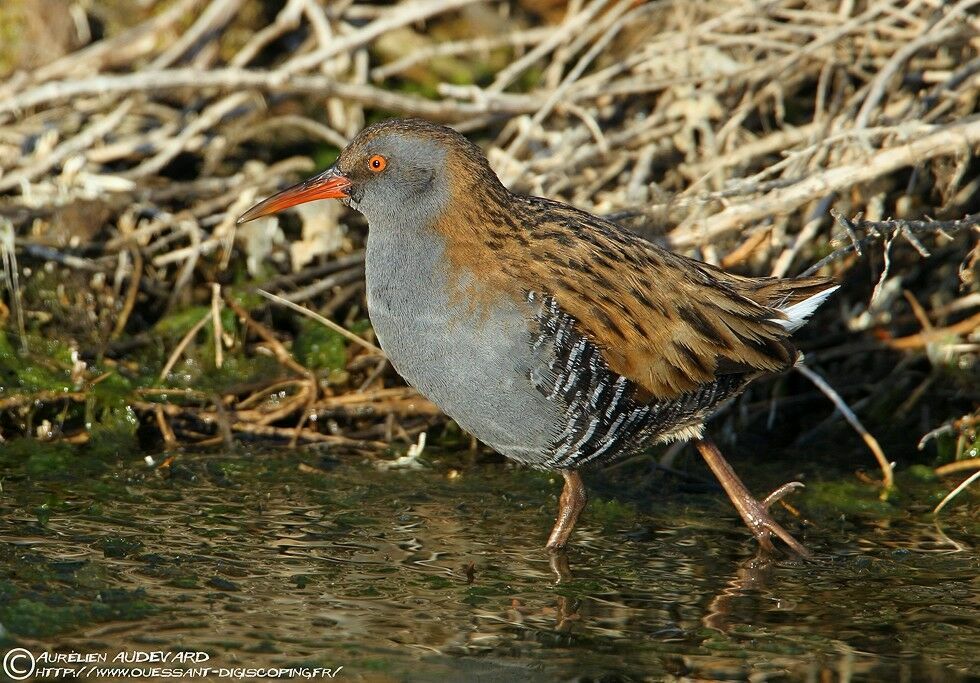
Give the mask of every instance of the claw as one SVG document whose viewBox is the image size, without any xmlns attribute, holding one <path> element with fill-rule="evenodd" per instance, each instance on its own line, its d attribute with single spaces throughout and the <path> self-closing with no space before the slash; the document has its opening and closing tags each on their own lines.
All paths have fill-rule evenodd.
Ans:
<svg viewBox="0 0 980 683">
<path fill-rule="evenodd" d="M 775 535 L 783 541 L 793 552 L 803 557 L 811 557 L 810 552 L 787 531 L 771 517 L 768 511 L 770 505 L 788 493 L 802 486 L 796 481 L 779 488 L 761 502 L 754 499 L 750 499 L 743 502 L 748 509 L 748 525 L 764 549 L 771 552 L 775 549 L 770 536 Z"/>
</svg>

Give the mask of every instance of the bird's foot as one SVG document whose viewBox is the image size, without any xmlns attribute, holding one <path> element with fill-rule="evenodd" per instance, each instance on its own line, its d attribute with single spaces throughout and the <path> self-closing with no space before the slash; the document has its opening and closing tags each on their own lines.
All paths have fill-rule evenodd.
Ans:
<svg viewBox="0 0 980 683">
<path fill-rule="evenodd" d="M 760 502 L 749 495 L 742 502 L 744 508 L 740 509 L 746 523 L 764 550 L 771 552 L 775 550 L 772 540 L 773 534 L 779 538 L 796 554 L 803 557 L 810 557 L 810 552 L 787 531 L 773 519 L 769 511 L 771 506 L 793 491 L 804 487 L 803 483 L 794 481 L 780 486 Z"/>
<path fill-rule="evenodd" d="M 587 500 L 587 494 L 580 475 L 574 470 L 563 470 L 564 486 L 559 501 L 559 509 L 556 521 L 545 548 L 551 553 L 555 553 L 563 551 L 567 545 L 569 537 L 581 512 L 585 507 Z"/>
<path fill-rule="evenodd" d="M 773 519 L 769 512 L 770 507 L 789 493 L 804 486 L 799 482 L 790 482 L 776 489 L 761 502 L 756 499 L 742 482 L 714 443 L 707 439 L 700 439 L 695 442 L 696 447 L 724 489 L 745 523 L 753 533 L 763 550 L 774 553 L 773 535 L 782 540 L 793 552 L 802 557 L 809 557 L 810 553 L 781 526 Z"/>
<path fill-rule="evenodd" d="M 556 583 L 565 583 L 572 580 L 572 575 L 567 554 L 564 549 L 549 549 L 549 561 L 550 567 L 556 578 Z"/>
</svg>

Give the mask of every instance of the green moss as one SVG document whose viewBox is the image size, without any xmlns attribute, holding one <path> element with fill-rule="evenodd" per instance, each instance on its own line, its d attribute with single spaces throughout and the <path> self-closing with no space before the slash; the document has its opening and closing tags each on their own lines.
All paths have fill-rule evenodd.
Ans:
<svg viewBox="0 0 980 683">
<path fill-rule="evenodd" d="M 301 323 L 301 328 L 295 339 L 292 350 L 298 361 L 306 367 L 315 370 L 342 370 L 346 365 L 347 359 L 346 340 L 341 335 L 313 320 L 305 319 Z"/>
<path fill-rule="evenodd" d="M 19 362 L 19 357 L 4 330 L 0 329 L 0 364 L 10 364 L 15 362 Z"/>
<path fill-rule="evenodd" d="M 938 482 L 938 478 L 933 469 L 927 466 L 919 464 L 915 464 L 902 471 L 901 475 L 905 478 L 914 481 L 926 483 Z"/>
<path fill-rule="evenodd" d="M 41 481 L 76 480 L 101 474 L 105 471 L 107 455 L 114 456 L 133 452 L 135 442 L 129 441 L 126 449 L 121 446 L 110 449 L 100 445 L 99 439 L 103 438 L 99 433 L 98 428 L 93 428 L 94 434 L 93 442 L 81 449 L 63 442 L 46 442 L 28 438 L 15 439 L 5 443 L 0 450 L 0 466 L 13 470 L 25 472 L 31 478 Z"/>
<path fill-rule="evenodd" d="M 891 503 L 880 500 L 880 492 L 877 488 L 852 480 L 809 483 L 804 491 L 805 503 L 808 508 L 816 508 L 829 515 L 840 514 L 848 514 L 888 518 L 899 512 Z"/>
<path fill-rule="evenodd" d="M 154 333 L 171 340 L 179 340 L 206 316 L 210 314 L 210 307 L 198 305 L 188 307 L 165 317 L 159 320 L 154 327 Z"/>
<path fill-rule="evenodd" d="M 452 587 L 453 582 L 443 576 L 432 575 L 428 575 L 423 578 L 423 582 L 427 587 L 435 589 L 444 589 Z"/>
<path fill-rule="evenodd" d="M 113 372 L 90 388 L 89 395 L 98 403 L 117 409 L 126 407 L 134 386 L 134 381 L 123 376 L 117 372 Z M 152 382 L 148 376 L 144 381 L 139 383 L 148 385 Z M 100 374 L 97 369 L 93 369 L 93 374 Z"/>
<path fill-rule="evenodd" d="M 631 503 L 626 503 L 615 500 L 598 499 L 589 502 L 586 513 L 587 519 L 604 527 L 622 526 L 636 521 L 637 515 L 636 507 Z"/>
<path fill-rule="evenodd" d="M 226 290 L 226 292 L 234 302 L 246 310 L 252 310 L 260 307 L 269 302 L 267 299 L 255 291 L 254 284 L 250 278 L 247 282 L 240 286 L 232 288 Z M 232 316 L 234 316 L 234 312 L 227 308 Z M 233 324 L 226 328 L 227 329 L 233 329 Z M 234 323 L 234 317 L 232 317 L 232 323 Z"/>
<path fill-rule="evenodd" d="M 86 604 L 73 604 L 59 595 L 49 595 L 42 598 L 19 597 L 0 605 L 0 621 L 9 632 L 24 637 L 46 637 L 75 630 L 94 622 L 138 619 L 153 612 L 154 608 L 145 601 L 143 591 L 106 590 L 101 592 L 94 601 Z"/>
<path fill-rule="evenodd" d="M 68 444 L 39 442 L 29 439 L 21 439 L 13 442 L 11 446 L 24 450 L 27 458 L 24 464 L 26 472 L 32 477 L 42 479 L 56 478 L 70 472 L 74 458 L 72 449 Z"/>
</svg>

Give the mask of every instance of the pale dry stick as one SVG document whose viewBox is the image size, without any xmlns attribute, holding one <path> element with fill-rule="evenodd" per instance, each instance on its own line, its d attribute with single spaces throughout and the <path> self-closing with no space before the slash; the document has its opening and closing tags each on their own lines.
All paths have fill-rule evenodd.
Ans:
<svg viewBox="0 0 980 683">
<path fill-rule="evenodd" d="M 581 120 L 583 124 L 589 132 L 599 149 L 600 153 L 605 154 L 609 152 L 610 147 L 598 123 L 590 112 L 576 104 L 572 103 L 564 103 L 561 107 L 571 113 Z"/>
<path fill-rule="evenodd" d="M 313 403 L 311 393 L 313 385 L 310 381 L 304 381 L 297 384 L 298 389 L 297 393 L 291 396 L 286 401 L 264 402 L 251 410 L 242 410 L 236 408 L 235 413 L 237 418 L 243 423 L 267 425 L 281 420 L 298 411 L 302 413 L 306 412 L 305 408 Z"/>
<path fill-rule="evenodd" d="M 917 445 L 917 449 L 921 451 L 924 449 L 928 442 L 945 434 L 949 434 L 958 429 L 957 424 L 957 420 L 953 420 L 931 430 L 922 436 Z"/>
<path fill-rule="evenodd" d="M 561 43 L 551 54 L 550 63 L 544 68 L 541 83 L 547 90 L 554 90 L 564 79 L 568 62 L 599 36 L 603 34 L 615 20 L 632 6 L 637 6 L 636 1 L 626 4 L 614 4 L 578 33 L 571 36 L 571 40 Z M 579 8 L 570 4 L 565 13 L 578 12 Z"/>
<path fill-rule="evenodd" d="M 850 240 L 855 252 L 860 256 L 863 256 L 862 247 L 862 241 L 858 238 L 857 233 L 852 221 L 835 208 L 830 208 L 830 214 L 838 225 L 842 227 Z M 855 220 L 859 220 L 861 216 L 859 213 Z"/>
<path fill-rule="evenodd" d="M 49 171 L 58 164 L 76 154 L 82 153 L 118 126 L 129 112 L 134 103 L 132 99 L 127 99 L 112 111 L 89 125 L 73 137 L 63 142 L 48 153 L 31 164 L 0 179 L 0 193 L 28 182 Z"/>
<path fill-rule="evenodd" d="M 139 248 L 135 243 L 130 243 L 127 250 L 130 255 L 132 262 L 129 285 L 124 302 L 123 307 L 111 333 L 109 339 L 114 340 L 120 337 L 123 333 L 130 316 L 135 307 L 143 274 L 144 260 Z M 125 221 L 119 220 L 120 225 Z M 119 252 L 122 254 L 127 252 Z"/>
<path fill-rule="evenodd" d="M 191 242 L 187 255 L 175 281 L 168 302 L 168 309 L 172 308 L 178 297 L 184 288 L 190 281 L 193 276 L 195 266 L 202 253 L 201 228 L 195 220 L 187 219 L 181 222 L 181 228 L 189 235 Z M 159 257 L 154 260 L 154 265 L 158 265 Z"/>
<path fill-rule="evenodd" d="M 217 412 L 213 412 L 171 404 L 165 404 L 142 401 L 133 401 L 131 405 L 136 410 L 155 414 L 158 410 L 166 416 L 173 418 L 188 418 L 217 426 L 223 417 Z M 381 442 L 352 439 L 341 436 L 323 434 L 305 429 L 302 434 L 304 441 L 320 442 L 326 444 L 376 450 L 388 449 L 388 444 Z M 288 439 L 295 429 L 251 424 L 246 422 L 236 421 L 229 426 L 234 432 L 251 434 L 257 436 L 267 436 Z M 220 436 L 214 443 L 221 444 L 223 440 Z M 70 396 L 65 394 L 59 394 L 59 398 Z"/>
<path fill-rule="evenodd" d="M 27 344 L 21 292 L 19 285 L 19 278 L 15 244 L 15 231 L 12 221 L 0 215 L 0 270 L 2 270 L 3 282 L 9 294 L 22 350 L 26 352 Z"/>
<path fill-rule="evenodd" d="M 223 306 L 223 300 L 221 296 L 221 285 L 217 283 L 211 283 L 212 294 L 211 301 L 211 315 L 214 340 L 215 364 L 216 368 L 221 369 L 223 365 L 223 337 L 224 329 L 221 320 L 220 311 Z"/>
<path fill-rule="evenodd" d="M 973 333 L 980 328 L 980 312 L 970 317 L 942 328 L 923 331 L 909 336 L 886 340 L 885 344 L 892 349 L 903 350 L 924 348 L 934 341 L 940 341 L 953 336 Z"/>
<path fill-rule="evenodd" d="M 334 287 L 349 284 L 363 279 L 363 268 L 354 267 L 341 270 L 326 277 L 320 278 L 306 286 L 286 294 L 283 298 L 294 303 L 307 300 Z"/>
<path fill-rule="evenodd" d="M 222 30 L 236 15 L 240 10 L 244 0 L 212 0 L 203 12 L 187 31 L 149 64 L 149 69 L 158 70 L 169 66 L 179 60 L 191 48 L 200 46 L 201 41 L 205 39 L 212 40 L 220 34 Z"/>
<path fill-rule="evenodd" d="M 609 4 L 610 0 L 594 0 L 586 9 L 572 16 L 567 17 L 561 24 L 553 28 L 550 36 L 520 58 L 498 72 L 493 82 L 486 88 L 486 92 L 491 93 L 501 92 L 513 82 L 522 72 L 576 34 L 576 32 L 593 20 L 595 16 Z"/>
<path fill-rule="evenodd" d="M 177 222 L 177 218 L 172 214 L 161 211 L 153 218 L 141 220 L 137 228 L 129 234 L 120 234 L 103 244 L 104 252 L 112 253 L 122 248 L 130 241 L 137 244 L 146 244 L 157 234 L 171 227 Z"/>
<path fill-rule="evenodd" d="M 905 3 L 891 1 L 885 8 L 884 13 L 897 20 L 893 23 L 904 23 L 918 29 L 920 34 L 924 32 L 923 24 L 927 24 L 927 20 L 919 18 L 919 13 L 927 13 L 931 11 L 937 13 L 941 6 L 950 4 L 945 0 L 914 0 Z M 892 27 L 886 24 L 882 31 Z"/>
<path fill-rule="evenodd" d="M 348 330 L 340 325 L 317 313 L 275 294 L 260 289 L 256 292 L 267 298 L 315 320 L 347 339 L 361 346 L 373 354 L 381 356 L 385 356 L 384 352 L 378 347 Z"/>
<path fill-rule="evenodd" d="M 658 142 L 675 134 L 681 127 L 680 122 L 667 120 L 666 116 L 662 111 L 652 113 L 637 125 L 628 124 L 625 129 L 617 132 L 602 134 L 609 148 L 639 147 L 651 142 Z M 604 152 L 597 144 L 589 144 L 585 142 L 588 138 L 587 130 L 581 130 L 582 134 L 577 138 L 570 136 L 567 142 L 571 155 L 565 158 L 554 155 L 548 155 L 529 160 L 526 165 L 535 171 L 541 172 L 556 171 L 566 175 L 583 163 Z"/>
<path fill-rule="evenodd" d="M 549 27 L 540 27 L 510 33 L 504 36 L 490 37 L 479 37 L 466 40 L 442 42 L 425 48 L 414 50 L 409 54 L 389 63 L 373 68 L 370 73 L 373 82 L 380 82 L 411 68 L 416 65 L 439 57 L 456 56 L 477 52 L 484 52 L 507 47 L 521 47 L 538 42 L 552 33 L 553 29 Z"/>
<path fill-rule="evenodd" d="M 201 318 L 182 338 L 169 357 L 158 378 L 161 382 L 165 380 L 182 355 L 184 351 L 191 341 L 196 335 L 211 319 L 211 312 L 207 311 Z"/>
<path fill-rule="evenodd" d="M 33 71 L 31 77 L 34 82 L 42 83 L 54 78 L 77 76 L 84 71 L 99 71 L 108 66 L 135 63 L 139 58 L 155 49 L 158 36 L 184 20 L 187 15 L 195 10 L 205 0 L 178 0 L 159 14 L 138 25 L 110 38 L 104 39 L 56 60 Z M 2 93 L 0 100 L 4 99 L 9 93 Z"/>
<path fill-rule="evenodd" d="M 161 150 L 135 167 L 121 173 L 122 176 L 133 179 L 155 174 L 183 151 L 188 142 L 193 138 L 215 127 L 226 116 L 232 113 L 235 109 L 245 105 L 251 98 L 251 94 L 247 92 L 240 92 L 229 95 L 204 109 L 199 115 L 183 128 L 179 134 L 166 143 Z"/>
<path fill-rule="evenodd" d="M 232 67 L 244 67 L 267 45 L 286 33 L 299 27 L 302 14 L 307 0 L 288 0 L 285 6 L 279 11 L 274 22 L 258 31 L 234 56 L 229 63 Z"/>
<path fill-rule="evenodd" d="M 565 65 L 570 58 L 577 53 L 571 49 L 572 42 L 566 41 L 559 44 L 551 53 L 550 63 L 542 69 L 537 86 L 549 90 L 555 88 L 560 82 L 565 69 Z M 563 21 L 569 17 L 579 14 L 588 0 L 569 0 L 564 3 Z"/>
<path fill-rule="evenodd" d="M 785 188 L 777 189 L 752 201 L 734 205 L 702 221 L 685 221 L 669 235 L 672 243 L 679 247 L 688 247 L 716 239 L 752 222 L 778 214 L 790 213 L 803 204 L 826 194 L 859 184 L 887 174 L 904 167 L 914 166 L 930 159 L 958 152 L 965 146 L 980 146 L 980 119 L 954 122 L 918 139 L 878 152 L 865 160 L 830 169 L 810 176 Z"/>
<path fill-rule="evenodd" d="M 0 411 L 7 411 L 13 408 L 24 406 L 36 405 L 42 403 L 66 401 L 84 402 L 90 397 L 88 392 L 67 392 L 51 390 L 52 391 L 41 391 L 20 395 L 8 395 L 0 399 Z"/>
<path fill-rule="evenodd" d="M 761 33 L 753 35 L 730 35 L 718 33 L 706 32 L 701 36 L 714 46 L 729 47 L 739 47 L 746 46 L 757 49 L 764 48 L 768 51 L 785 53 L 793 52 L 799 48 L 798 44 L 767 37 Z"/>
<path fill-rule="evenodd" d="M 736 248 L 724 256 L 720 262 L 721 267 L 725 269 L 730 269 L 741 264 L 760 246 L 769 238 L 773 230 L 772 226 L 761 226 L 747 231 L 747 238 Z"/>
<path fill-rule="evenodd" d="M 980 81 L 975 77 L 980 69 L 980 57 L 975 57 L 943 78 L 918 102 L 913 101 L 910 106 L 911 114 L 906 114 L 917 118 L 922 117 L 927 120 L 935 114 L 929 111 L 934 109 L 942 97 L 956 92 L 963 85 L 963 92 L 969 92 L 971 88 L 975 89 L 980 85 Z"/>
<path fill-rule="evenodd" d="M 933 510 L 933 514 L 937 514 L 951 501 L 974 482 L 980 479 L 980 471 L 979 469 L 946 495 L 944 498 Z"/>
<path fill-rule="evenodd" d="M 852 242 L 828 255 L 806 269 L 801 275 L 805 277 L 815 273 L 828 264 L 856 251 L 860 256 L 863 246 L 873 242 L 880 238 L 890 230 L 897 230 L 900 226 L 908 230 L 918 232 L 933 232 L 939 234 L 956 231 L 969 227 L 976 227 L 980 222 L 980 213 L 973 214 L 951 221 L 930 221 L 926 220 L 912 221 L 905 220 L 877 221 L 858 221 L 860 227 L 867 229 L 871 233 L 861 238 L 857 238 L 851 221 L 842 218 L 839 213 L 832 209 L 831 213 L 840 224 L 846 227 L 851 238 Z M 893 340 L 890 345 L 899 340 Z M 906 336 L 906 340 L 912 339 Z"/>
<path fill-rule="evenodd" d="M 702 90 L 722 91 L 732 87 L 736 83 L 742 83 L 742 78 L 754 71 L 756 67 L 744 67 L 730 73 L 703 73 L 681 76 L 671 76 L 652 80 L 647 74 L 624 78 L 605 83 L 584 85 L 584 81 L 579 81 L 568 91 L 568 100 L 576 102 L 590 101 L 600 98 L 646 95 L 678 86 L 695 86 Z"/>
<path fill-rule="evenodd" d="M 459 102 L 449 100 L 435 101 L 416 96 L 392 92 L 370 85 L 345 83 L 324 75 L 287 75 L 280 70 L 270 71 L 228 68 L 202 70 L 193 68 L 180 68 L 155 71 L 150 70 L 127 74 L 105 74 L 88 78 L 49 82 L 30 89 L 16 96 L 0 101 L 0 115 L 84 96 L 152 91 L 156 93 L 176 89 L 191 88 L 196 91 L 206 88 L 215 88 L 227 91 L 239 91 L 247 87 L 277 93 L 313 94 L 321 98 L 338 98 L 367 106 L 443 121 L 451 121 L 489 114 L 519 114 L 537 110 L 538 97 L 530 95 L 502 94 L 484 99 L 481 103 Z"/>
<path fill-rule="evenodd" d="M 337 435 L 325 434 L 308 429 L 304 429 L 299 432 L 299 439 L 305 442 L 320 443 L 337 446 L 346 446 L 351 448 L 375 451 L 383 451 L 389 448 L 389 444 L 382 442 L 353 439 Z M 258 425 L 246 422 L 236 422 L 231 425 L 233 431 L 254 436 L 272 437 L 287 440 L 292 444 L 297 432 L 294 427 L 277 427 L 265 425 Z"/>
<path fill-rule="evenodd" d="M 316 37 L 318 44 L 322 47 L 330 45 L 334 39 L 334 32 L 323 8 L 314 0 L 304 0 L 303 12 L 310 24 Z"/>
<path fill-rule="evenodd" d="M 643 6 L 623 16 L 631 4 L 631 0 L 622 0 L 609 11 L 612 21 L 612 25 L 575 65 L 558 86 L 552 92 L 531 119 L 530 123 L 518 134 L 505 151 L 508 157 L 515 158 L 526 142 L 529 135 L 551 112 L 554 107 L 577 79 L 619 32 L 627 20 L 639 14 L 641 10 L 646 11 L 648 6 Z"/>
<path fill-rule="evenodd" d="M 951 313 L 980 306 L 980 292 L 976 292 L 968 294 L 946 304 L 934 309 L 934 314 L 938 319 Z"/>
<path fill-rule="evenodd" d="M 894 242 L 897 238 L 898 232 L 886 237 L 884 244 L 883 255 L 884 262 L 881 274 L 873 290 L 868 306 L 868 310 L 875 310 L 878 301 L 884 289 L 890 271 L 891 263 L 891 248 Z"/>
<path fill-rule="evenodd" d="M 230 262 L 237 230 L 237 217 L 255 202 L 256 188 L 252 187 L 244 190 L 226 210 L 220 222 L 212 232 L 212 237 L 219 240 L 221 244 L 220 270 L 226 270 Z"/>
<path fill-rule="evenodd" d="M 173 448 L 177 445 L 177 439 L 165 416 L 161 405 L 158 404 L 153 412 L 159 429 L 163 438 L 165 450 Z"/>
<path fill-rule="evenodd" d="M 923 258 L 930 258 L 931 254 L 929 251 L 913 233 L 903 226 L 899 230 L 899 234 L 907 240 L 919 254 Z"/>
<path fill-rule="evenodd" d="M 962 28 L 955 27 L 936 33 L 930 32 L 909 43 L 894 54 L 885 67 L 878 71 L 863 105 L 855 118 L 853 125 L 854 129 L 864 129 L 869 125 L 872 116 L 885 93 L 887 87 L 892 79 L 917 52 L 929 46 L 942 44 L 962 32 Z"/>
<path fill-rule="evenodd" d="M 832 402 L 862 439 L 874 455 L 882 472 L 883 478 L 883 490 L 880 498 L 885 499 L 894 485 L 894 476 L 892 464 L 886 458 L 877 440 L 866 430 L 857 417 L 840 396 L 826 380 L 815 371 L 801 363 L 796 365 L 794 369 L 809 379 Z"/>
<path fill-rule="evenodd" d="M 560 179 L 553 187 L 558 188 L 563 188 L 575 185 L 579 180 L 571 175 L 574 170 L 584 163 L 593 159 L 602 152 L 597 145 L 583 145 L 575 150 L 571 157 L 564 159 L 554 159 L 542 160 L 541 164 L 533 163 L 527 164 L 529 169 L 535 169 L 542 173 L 553 172 L 560 175 Z M 634 137 L 633 131 L 625 131 L 621 134 L 606 136 L 611 148 L 615 149 L 622 146 L 615 141 L 617 137 L 630 139 L 630 145 L 637 146 L 653 141 L 661 140 L 678 132 L 683 124 L 679 122 L 674 122 L 666 125 L 647 129 Z M 677 207 L 690 205 L 696 202 L 691 200 L 671 202 L 670 206 Z M 649 208 L 664 209 L 664 205 Z"/>
<path fill-rule="evenodd" d="M 393 6 L 381 16 L 360 29 L 348 35 L 335 39 L 328 45 L 305 55 L 293 59 L 281 70 L 282 76 L 289 76 L 318 67 L 328 59 L 363 46 L 385 33 L 394 29 L 425 20 L 434 16 L 466 6 L 481 0 L 418 0 L 410 2 L 401 2 Z"/>
<path fill-rule="evenodd" d="M 675 56 L 681 51 L 689 48 L 698 38 L 701 31 L 710 30 L 717 26 L 722 26 L 726 23 L 757 15 L 757 9 L 751 5 L 740 5 L 713 19 L 709 19 L 693 28 L 658 34 L 654 42 L 648 43 L 642 52 L 628 57 L 612 65 L 599 70 L 579 80 L 574 90 L 592 88 L 596 91 L 601 91 L 613 77 L 643 65 L 653 56 L 658 55 Z M 666 83 L 665 87 L 674 84 L 689 84 L 699 82 L 696 77 L 682 77 L 670 80 L 662 79 L 658 83 Z M 730 79 L 736 74 L 725 74 L 726 87 L 731 87 Z M 750 72 L 752 68 L 745 68 L 743 72 Z M 593 97 L 595 92 L 588 96 Z"/>
<path fill-rule="evenodd" d="M 157 151 L 178 131 L 181 126 L 177 123 L 169 122 L 155 126 L 153 130 L 148 132 L 141 131 L 129 136 L 115 139 L 116 141 L 99 147 L 90 149 L 85 152 L 86 159 L 91 163 L 104 165 L 117 160 L 138 156 L 142 157 L 148 153 Z"/>
<path fill-rule="evenodd" d="M 888 0 L 883 0 L 869 7 L 860 15 L 849 20 L 838 26 L 835 30 L 822 32 L 820 38 L 801 47 L 799 51 L 786 56 L 770 67 L 762 70 L 756 75 L 759 82 L 769 81 L 779 77 L 787 69 L 798 67 L 805 62 L 805 58 L 822 48 L 833 45 L 850 33 L 868 29 L 868 24 L 893 4 Z"/>
<path fill-rule="evenodd" d="M 285 392 L 293 387 L 301 387 L 307 385 L 307 379 L 291 378 L 263 386 L 251 392 L 244 398 L 236 402 L 230 397 L 236 411 L 255 408 L 262 403 L 267 402 L 271 396 Z"/>
<path fill-rule="evenodd" d="M 646 185 L 658 147 L 654 142 L 642 147 L 635 160 L 625 192 L 627 200 L 631 202 L 641 202 L 646 200 Z"/>
<path fill-rule="evenodd" d="M 777 259 L 771 270 L 770 277 L 781 278 L 785 276 L 794 260 L 801 250 L 805 246 L 817 235 L 826 217 L 827 211 L 835 198 L 835 194 L 829 194 L 817 202 L 808 221 L 796 236 L 792 245 L 783 251 Z"/>
<path fill-rule="evenodd" d="M 806 147 L 798 150 L 784 151 L 784 158 L 777 162 L 744 179 L 736 181 L 748 185 L 760 182 L 778 173 L 784 173 L 787 168 L 795 165 L 800 166 L 813 161 L 812 157 L 819 152 L 836 146 L 836 151 L 841 157 L 851 150 L 867 149 L 867 147 L 860 148 L 856 145 L 837 145 L 842 141 L 854 138 L 865 143 L 872 138 L 885 137 L 890 135 L 907 139 L 916 135 L 928 134 L 937 130 L 939 126 L 926 124 L 916 121 L 908 121 L 894 126 L 873 127 L 860 130 L 846 130 L 833 134 L 823 136 Z M 825 130 L 825 124 L 819 127 Z"/>
<path fill-rule="evenodd" d="M 934 468 L 934 473 L 938 476 L 943 476 L 962 471 L 980 469 L 980 457 L 971 457 L 964 460 L 960 460 Z"/>
<path fill-rule="evenodd" d="M 506 153 L 512 160 L 520 152 L 532 131 L 539 126 L 565 94 L 619 32 L 628 20 L 648 10 L 650 6 L 642 6 L 624 16 L 632 3 L 631 0 L 621 0 L 612 7 L 604 21 L 599 23 L 595 33 L 605 29 L 601 36 L 566 75 L 531 118 L 531 123 L 522 130 L 507 148 Z"/>
<path fill-rule="evenodd" d="M 722 156 L 693 164 L 681 163 L 678 168 L 688 177 L 696 180 L 686 189 L 683 194 L 691 194 L 699 187 L 714 173 L 721 170 L 746 164 L 754 159 L 787 149 L 807 140 L 821 128 L 822 124 L 816 122 L 797 127 L 788 127 L 747 143 L 741 144 L 734 150 Z"/>
</svg>

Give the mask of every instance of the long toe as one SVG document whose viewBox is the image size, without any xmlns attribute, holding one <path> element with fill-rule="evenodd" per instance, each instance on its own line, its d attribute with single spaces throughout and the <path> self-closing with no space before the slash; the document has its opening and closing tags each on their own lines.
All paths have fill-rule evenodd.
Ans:
<svg viewBox="0 0 980 683">
<path fill-rule="evenodd" d="M 752 522 L 749 526 L 763 549 L 770 552 L 775 551 L 771 538 L 773 534 L 781 539 L 795 554 L 801 557 L 810 557 L 811 553 L 777 522 L 773 519 L 768 510 L 769 506 L 783 495 L 802 485 L 795 486 L 788 484 L 779 489 L 768 497 L 763 502 L 753 501 L 751 514 Z"/>
<path fill-rule="evenodd" d="M 794 481 L 785 484 L 781 486 L 768 495 L 763 501 L 762 504 L 767 510 L 774 504 L 787 495 L 798 489 L 804 488 L 805 486 L 802 482 Z"/>
</svg>

